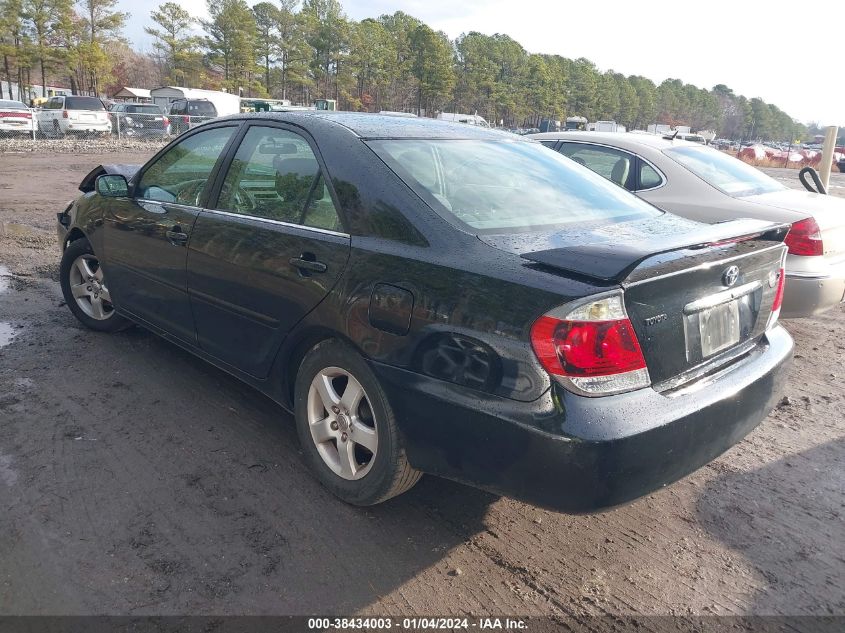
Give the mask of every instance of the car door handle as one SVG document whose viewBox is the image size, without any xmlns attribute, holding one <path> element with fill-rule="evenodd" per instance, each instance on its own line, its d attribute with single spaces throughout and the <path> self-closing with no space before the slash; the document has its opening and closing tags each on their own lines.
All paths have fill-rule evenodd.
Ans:
<svg viewBox="0 0 845 633">
<path fill-rule="evenodd" d="M 308 271 L 321 273 L 326 272 L 327 266 L 321 262 L 303 258 L 304 257 L 290 258 L 289 263 L 302 271 Z"/>
<path fill-rule="evenodd" d="M 174 245 L 185 245 L 187 242 L 189 237 L 186 233 L 182 232 L 181 227 L 176 226 L 171 229 L 166 231 L 166 235 L 170 242 Z"/>
</svg>

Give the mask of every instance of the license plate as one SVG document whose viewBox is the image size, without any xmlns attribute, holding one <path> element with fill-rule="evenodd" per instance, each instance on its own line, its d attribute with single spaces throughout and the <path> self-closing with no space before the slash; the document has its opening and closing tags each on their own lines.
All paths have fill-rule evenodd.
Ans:
<svg viewBox="0 0 845 633">
<path fill-rule="evenodd" d="M 739 300 L 735 300 L 702 310 L 698 315 L 698 320 L 702 357 L 706 358 L 738 343 L 740 339 L 740 329 Z"/>
</svg>

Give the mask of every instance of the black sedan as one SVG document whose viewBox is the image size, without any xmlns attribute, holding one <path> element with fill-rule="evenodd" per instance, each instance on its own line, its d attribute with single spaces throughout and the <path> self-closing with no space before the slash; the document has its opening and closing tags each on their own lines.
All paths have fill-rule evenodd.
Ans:
<svg viewBox="0 0 845 633">
<path fill-rule="evenodd" d="M 736 443 L 765 417 L 780 392 L 792 350 L 791 337 L 776 323 L 782 298 L 785 226 L 742 220 L 708 226 L 666 214 L 536 142 L 480 128 L 437 121 L 348 113 L 306 112 L 239 115 L 207 123 L 180 136 L 143 166 L 100 166 L 82 181 L 83 195 L 58 216 L 62 288 L 71 312 L 87 327 L 110 332 L 138 323 L 258 388 L 294 414 L 306 462 L 326 487 L 350 504 L 375 504 L 410 489 L 425 471 L 563 511 L 585 512 L 626 502 L 686 475 Z"/>
</svg>

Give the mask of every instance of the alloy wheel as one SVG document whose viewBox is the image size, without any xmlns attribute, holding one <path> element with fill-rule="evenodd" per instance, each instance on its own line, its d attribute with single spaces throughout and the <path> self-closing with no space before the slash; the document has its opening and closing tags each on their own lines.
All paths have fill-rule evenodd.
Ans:
<svg viewBox="0 0 845 633">
<path fill-rule="evenodd" d="M 103 272 L 96 257 L 90 254 L 83 254 L 75 259 L 69 271 L 69 283 L 72 295 L 80 309 L 91 318 L 102 321 L 111 318 L 114 312 L 109 291 L 104 282 Z"/>
<path fill-rule="evenodd" d="M 378 428 L 369 399 L 361 383 L 346 370 L 336 367 L 328 367 L 317 373 L 313 379 L 309 388 L 307 403 L 307 418 L 312 439 L 322 460 L 336 475 L 348 480 L 359 480 L 369 472 L 374 462 L 378 446 Z"/>
</svg>

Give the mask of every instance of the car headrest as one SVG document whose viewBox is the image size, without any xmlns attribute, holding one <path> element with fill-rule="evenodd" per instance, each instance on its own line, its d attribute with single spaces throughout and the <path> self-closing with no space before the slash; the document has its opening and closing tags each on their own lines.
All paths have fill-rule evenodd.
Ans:
<svg viewBox="0 0 845 633">
<path fill-rule="evenodd" d="M 611 180 L 617 184 L 624 186 L 627 180 L 629 169 L 629 160 L 623 157 L 617 160 L 612 169 L 611 176 Z"/>
</svg>

